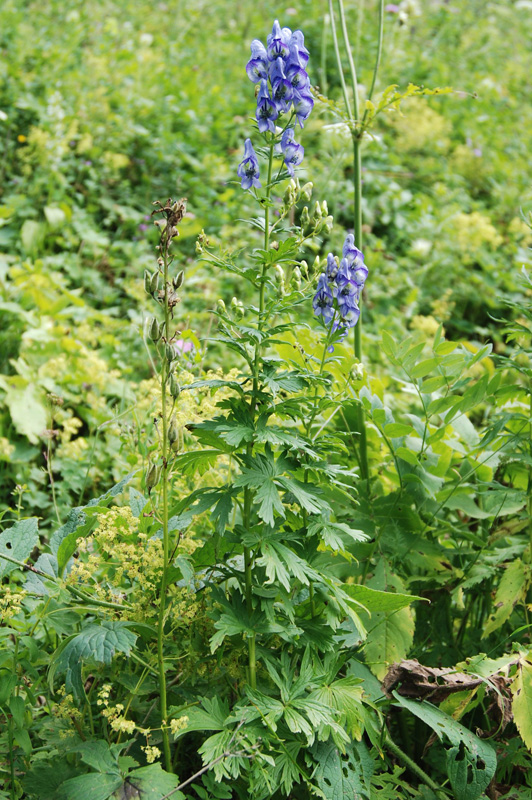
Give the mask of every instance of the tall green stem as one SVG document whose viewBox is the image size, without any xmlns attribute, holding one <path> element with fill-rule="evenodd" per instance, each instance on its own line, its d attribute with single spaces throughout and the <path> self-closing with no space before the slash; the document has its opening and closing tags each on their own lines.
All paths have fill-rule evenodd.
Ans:
<svg viewBox="0 0 532 800">
<path fill-rule="evenodd" d="M 157 650 L 161 722 L 164 757 L 167 771 L 172 773 L 173 769 L 167 723 L 167 694 L 163 647 L 164 643 L 164 631 L 169 553 L 168 506 L 168 460 L 169 450 L 167 408 L 168 403 L 167 392 L 167 385 L 169 373 L 169 362 L 165 355 L 163 359 L 161 374 L 162 415 L 162 507 L 163 555 L 163 571 L 160 590 L 158 624 L 157 635 Z M 170 317 L 168 299 L 168 278 L 170 234 L 166 232 L 163 256 L 164 303 L 164 338 L 169 339 Z"/>
<path fill-rule="evenodd" d="M 428 776 L 426 772 L 398 747 L 388 734 L 385 739 L 385 747 L 391 752 L 414 774 L 442 800 L 448 800 L 447 794 Z"/>
<path fill-rule="evenodd" d="M 274 143 L 272 140 L 269 151 L 268 172 L 266 188 L 265 205 L 264 250 L 268 251 L 270 244 L 270 202 L 274 147 Z M 244 546 L 245 582 L 246 608 L 250 616 L 253 610 L 252 592 L 253 554 L 250 548 Z M 251 404 L 252 421 L 254 422 L 256 409 L 256 397 L 259 385 L 259 375 L 261 352 L 260 340 L 255 346 L 255 354 L 253 370 L 253 392 Z M 254 632 L 248 639 L 248 651 L 249 681 L 252 688 L 256 688 L 256 636 Z M 265 291 L 265 280 L 267 265 L 263 264 L 260 277 L 259 298 L 259 312 L 257 326 L 259 331 L 263 329 L 264 321 Z M 251 525 L 252 494 L 250 489 L 246 488 L 244 494 L 243 522 L 245 530 L 248 531 Z M 253 449 L 253 442 L 247 446 L 247 455 L 251 456 Z"/>
<path fill-rule="evenodd" d="M 343 0 L 338 0 L 338 9 L 345 51 L 348 59 L 352 93 L 352 111 L 349 100 L 343 72 L 340 50 L 334 20 L 334 13 L 332 0 L 328 0 L 331 16 L 331 26 L 336 56 L 347 112 L 350 120 L 353 143 L 353 155 L 354 221 L 354 234 L 356 247 L 363 250 L 362 223 L 362 177 L 361 144 L 362 127 L 359 112 L 358 87 L 357 75 L 347 29 Z M 361 406 L 356 409 L 356 429 L 359 435 L 359 465 L 361 476 L 365 481 L 369 478 L 369 470 L 367 450 L 367 436 L 364 415 Z M 362 310 L 359 319 L 354 331 L 354 352 L 358 361 L 362 361 Z M 377 53 L 380 62 L 380 46 Z M 374 72 L 374 81 L 377 73 Z"/>
</svg>

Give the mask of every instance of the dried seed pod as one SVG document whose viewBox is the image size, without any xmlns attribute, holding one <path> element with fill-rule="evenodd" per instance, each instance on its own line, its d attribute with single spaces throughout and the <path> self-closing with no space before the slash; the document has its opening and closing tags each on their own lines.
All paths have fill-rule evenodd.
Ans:
<svg viewBox="0 0 532 800">
<path fill-rule="evenodd" d="M 154 342 L 160 341 L 161 333 L 161 329 L 159 323 L 155 317 L 152 317 L 148 324 L 148 330 L 150 339 Z"/>
<path fill-rule="evenodd" d="M 145 484 L 149 494 L 158 483 L 160 476 L 161 469 L 159 465 L 154 464 L 150 464 L 145 477 Z"/>
<path fill-rule="evenodd" d="M 179 397 L 181 390 L 180 386 L 175 376 L 175 374 L 171 373 L 169 379 L 169 388 L 171 396 L 175 399 Z"/>
<path fill-rule="evenodd" d="M 171 417 L 168 429 L 168 438 L 170 443 L 172 444 L 177 441 L 179 434 L 179 430 L 175 414 Z"/>
</svg>

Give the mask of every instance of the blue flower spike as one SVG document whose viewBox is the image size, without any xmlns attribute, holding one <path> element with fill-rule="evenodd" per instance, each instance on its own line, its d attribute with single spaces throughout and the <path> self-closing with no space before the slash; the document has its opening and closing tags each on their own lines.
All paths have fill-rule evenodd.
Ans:
<svg viewBox="0 0 532 800">
<path fill-rule="evenodd" d="M 339 267 L 336 257 L 330 252 L 327 257 L 326 271 L 319 277 L 317 289 L 313 302 L 315 316 L 321 316 L 326 326 L 331 325 L 331 332 L 337 333 L 340 341 L 347 335 L 348 331 L 356 325 L 360 316 L 360 310 L 359 306 L 360 298 L 368 273 L 368 269 L 364 263 L 363 253 L 354 245 L 354 238 L 353 234 L 348 234 L 343 245 L 342 256 Z M 328 349 L 331 353 L 334 348 L 332 344 Z"/>
</svg>

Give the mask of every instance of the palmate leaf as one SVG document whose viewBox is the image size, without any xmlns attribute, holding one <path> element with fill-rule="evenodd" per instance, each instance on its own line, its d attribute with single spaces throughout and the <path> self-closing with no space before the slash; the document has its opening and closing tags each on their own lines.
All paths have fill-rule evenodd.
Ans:
<svg viewBox="0 0 532 800">
<path fill-rule="evenodd" d="M 270 539 L 262 542 L 260 548 L 261 556 L 256 560 L 257 566 L 264 566 L 268 579 L 267 583 L 271 584 L 277 581 L 288 591 L 293 587 L 294 578 L 307 586 L 310 580 L 320 580 L 320 575 L 309 566 L 308 562 L 302 559 L 288 547 L 276 540 Z"/>
<path fill-rule="evenodd" d="M 364 717 L 362 699 L 363 694 L 362 681 L 352 676 L 348 676 L 316 689 L 310 696 L 324 705 L 338 712 L 340 721 L 345 727 L 349 736 L 360 740 L 364 729 L 363 721 Z"/>
<path fill-rule="evenodd" d="M 122 621 L 103 620 L 100 624 L 89 624 L 80 633 L 70 637 L 63 642 L 55 652 L 50 664 L 48 680 L 52 688 L 56 674 L 65 674 L 65 685 L 67 693 L 72 692 L 78 702 L 83 702 L 85 695 L 82 679 L 82 665 L 84 661 L 103 664 L 110 664 L 115 654 L 120 652 L 128 656 L 138 636 L 127 628 L 129 623 Z"/>
<path fill-rule="evenodd" d="M 0 534 L 0 579 L 8 575 L 18 567 L 1 556 L 4 554 L 21 562 L 25 562 L 29 557 L 35 546 L 39 543 L 38 530 L 38 519 L 34 517 L 27 519 L 18 521 L 11 527 Z"/>
<path fill-rule="evenodd" d="M 419 702 L 402 697 L 394 690 L 393 695 L 398 704 L 412 713 L 432 728 L 439 738 L 447 737 L 452 745 L 446 752 L 447 768 L 451 785 L 456 797 L 462 800 L 476 800 L 484 791 L 494 776 L 497 765 L 497 759 L 495 749 L 490 743 L 479 738 L 469 730 L 435 706 L 425 701 Z"/>
<path fill-rule="evenodd" d="M 219 456 L 223 454 L 223 451 L 216 449 L 203 449 L 183 453 L 177 456 L 174 462 L 174 468 L 183 475 L 189 475 L 193 476 L 197 473 L 201 476 L 215 465 Z"/>
</svg>

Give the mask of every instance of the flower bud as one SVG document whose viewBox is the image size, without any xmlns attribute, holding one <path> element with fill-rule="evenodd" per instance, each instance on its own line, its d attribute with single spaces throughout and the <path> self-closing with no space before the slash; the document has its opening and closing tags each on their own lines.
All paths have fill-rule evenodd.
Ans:
<svg viewBox="0 0 532 800">
<path fill-rule="evenodd" d="M 320 270 L 321 261 L 319 255 L 317 255 L 314 261 L 312 268 L 312 274 L 317 274 Z"/>
<path fill-rule="evenodd" d="M 276 264 L 274 269 L 275 275 L 275 282 L 279 285 L 283 283 L 285 278 L 285 276 L 283 268 L 278 264 Z"/>
<path fill-rule="evenodd" d="M 301 287 L 301 272 L 298 266 L 295 266 L 292 273 L 291 280 L 291 285 L 295 290 L 299 291 Z"/>
<path fill-rule="evenodd" d="M 318 201 L 316 201 L 314 207 L 313 215 L 313 219 L 317 221 L 321 219 L 322 215 L 322 212 L 320 204 Z"/>
<path fill-rule="evenodd" d="M 179 396 L 181 391 L 180 386 L 178 382 L 174 373 L 171 373 L 169 379 L 169 388 L 171 396 L 176 400 Z"/>
<path fill-rule="evenodd" d="M 217 311 L 222 314 L 226 314 L 226 307 L 225 303 L 222 299 L 218 299 L 217 304 Z"/>
<path fill-rule="evenodd" d="M 300 269 L 300 274 L 306 279 L 310 278 L 309 277 L 309 270 L 308 263 L 304 260 L 302 260 L 299 265 Z"/>
<path fill-rule="evenodd" d="M 302 188 L 301 192 L 303 197 L 309 202 L 311 199 L 312 194 L 313 190 L 313 183 L 311 182 L 307 182 Z"/>
<path fill-rule="evenodd" d="M 149 321 L 148 326 L 148 330 L 150 339 L 154 342 L 158 342 L 161 336 L 161 331 L 159 323 L 155 317 L 152 317 Z"/>
<path fill-rule="evenodd" d="M 148 469 L 145 478 L 145 484 L 149 494 L 158 483 L 160 476 L 160 466 L 155 464 L 151 464 Z"/>
<path fill-rule="evenodd" d="M 303 230 L 309 227 L 310 223 L 310 219 L 308 207 L 306 206 L 305 206 L 302 211 L 301 216 L 301 227 Z"/>
<path fill-rule="evenodd" d="M 238 307 L 239 303 L 239 302 L 236 297 L 233 297 L 231 301 L 231 309 L 234 310 Z"/>
<path fill-rule="evenodd" d="M 328 214 L 328 205 L 326 200 L 323 200 L 321 206 L 322 214 L 323 216 L 327 216 Z"/>
<path fill-rule="evenodd" d="M 176 356 L 176 351 L 175 347 L 167 343 L 165 346 L 165 352 L 166 360 L 170 363 L 175 360 Z"/>
<path fill-rule="evenodd" d="M 334 221 L 332 216 L 328 214 L 323 221 L 323 225 L 326 230 L 330 233 L 332 230 L 334 225 Z"/>
<path fill-rule="evenodd" d="M 239 303 L 234 309 L 234 315 L 235 319 L 243 319 L 244 315 L 245 315 L 245 311 L 242 303 Z"/>
<path fill-rule="evenodd" d="M 173 280 L 172 282 L 175 289 L 176 290 L 177 290 L 182 286 L 184 278 L 184 272 L 181 270 L 178 274 Z"/>
<path fill-rule="evenodd" d="M 172 444 L 178 440 L 179 431 L 175 414 L 171 417 L 168 429 L 168 441 Z"/>
<path fill-rule="evenodd" d="M 296 184 L 294 180 L 290 179 L 283 196 L 283 202 L 285 206 L 289 207 L 293 206 L 296 200 Z"/>
</svg>

